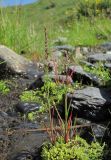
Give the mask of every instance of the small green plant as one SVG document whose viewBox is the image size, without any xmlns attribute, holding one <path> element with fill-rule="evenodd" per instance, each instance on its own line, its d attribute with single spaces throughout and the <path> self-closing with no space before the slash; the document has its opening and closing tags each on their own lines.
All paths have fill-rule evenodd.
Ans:
<svg viewBox="0 0 111 160">
<path fill-rule="evenodd" d="M 37 92 L 35 91 L 26 91 L 22 92 L 22 94 L 20 96 L 20 100 L 24 102 L 37 102 L 38 101 L 37 94 L 36 96 Z"/>
<path fill-rule="evenodd" d="M 10 91 L 10 90 L 7 86 L 5 81 L 0 81 L 0 93 L 2 93 L 4 95 L 8 94 Z"/>
<path fill-rule="evenodd" d="M 50 78 L 46 77 L 45 76 L 44 82 L 44 86 L 40 89 L 38 89 L 34 91 L 30 90 L 32 91 L 26 91 L 22 92 L 22 94 L 20 96 L 20 100 L 23 102 L 33 102 L 38 103 L 42 106 L 39 111 L 35 112 L 28 113 L 27 117 L 28 117 L 29 120 L 33 121 L 35 119 L 38 112 L 41 113 L 45 112 L 49 110 L 55 105 L 56 105 L 62 100 L 63 96 L 67 91 L 71 91 L 71 86 L 69 87 L 65 86 L 67 85 L 56 83 L 58 82 L 53 82 Z"/>
<path fill-rule="evenodd" d="M 41 104 L 42 108 L 41 107 L 41 111 L 46 111 L 54 105 L 52 104 L 59 103 L 62 99 L 64 94 L 67 92 L 72 90 L 71 86 L 66 86 L 65 84 L 61 84 L 56 82 L 53 82 L 50 78 L 46 77 L 44 80 L 44 86 L 40 89 L 38 89 L 34 91 L 24 91 L 20 96 L 20 100 L 24 102 L 36 102 L 40 104 Z M 50 104 L 48 107 L 49 102 Z"/>
<path fill-rule="evenodd" d="M 86 66 L 84 66 L 84 71 L 89 72 L 87 73 L 91 73 L 98 76 L 103 82 L 103 85 L 108 85 L 111 78 L 110 75 L 109 70 L 104 68 L 103 64 L 101 63 L 97 63 L 96 66 L 98 67 L 93 67 L 93 68 Z"/>
<path fill-rule="evenodd" d="M 74 160 L 100 160 L 102 159 L 103 151 L 105 144 L 101 145 L 97 142 L 93 142 L 90 144 L 89 144 L 83 139 L 78 136 L 75 136 L 75 139 L 70 141 L 67 143 L 65 143 L 64 139 L 60 137 L 59 138 L 55 143 L 54 145 L 50 143 L 44 144 L 43 147 L 41 155 L 43 160 Z"/>
<path fill-rule="evenodd" d="M 31 112 L 27 114 L 27 117 L 29 121 L 34 121 L 36 119 L 38 111 L 37 113 L 37 111 L 35 112 Z"/>
</svg>

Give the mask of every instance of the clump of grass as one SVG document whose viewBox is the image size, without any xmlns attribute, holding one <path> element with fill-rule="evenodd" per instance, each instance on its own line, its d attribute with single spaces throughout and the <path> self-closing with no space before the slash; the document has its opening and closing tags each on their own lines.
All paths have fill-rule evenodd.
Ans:
<svg viewBox="0 0 111 160">
<path fill-rule="evenodd" d="M 14 10 L 13 11 L 10 15 L 10 11 L 9 13 L 8 8 L 0 8 L 0 33 L 1 31 L 0 38 L 1 44 L 3 44 L 11 48 L 17 52 L 18 53 L 24 52 L 29 53 L 34 51 L 35 49 L 35 42 L 37 39 L 36 35 L 35 34 L 35 27 L 36 26 L 32 25 L 27 26 L 24 13 L 23 14 L 21 13 L 22 9 L 23 8 L 16 7 L 12 9 Z"/>
<path fill-rule="evenodd" d="M 8 94 L 10 91 L 9 86 L 8 88 L 5 81 L 0 81 L 0 93 L 4 95 Z"/>
</svg>

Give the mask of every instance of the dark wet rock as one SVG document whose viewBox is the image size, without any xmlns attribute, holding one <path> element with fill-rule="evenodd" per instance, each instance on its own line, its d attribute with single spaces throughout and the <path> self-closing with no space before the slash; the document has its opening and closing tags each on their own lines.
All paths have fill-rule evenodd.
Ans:
<svg viewBox="0 0 111 160">
<path fill-rule="evenodd" d="M 65 51 L 73 53 L 75 51 L 75 47 L 68 45 L 63 45 L 59 46 L 56 46 L 53 48 L 59 51 L 64 51 L 65 49 Z"/>
<path fill-rule="evenodd" d="M 105 135 L 106 129 L 107 131 L 107 126 L 99 125 L 100 124 L 96 124 L 91 127 L 92 131 L 93 134 L 96 139 L 101 139 L 102 141 L 102 139 Z"/>
<path fill-rule="evenodd" d="M 24 152 L 20 153 L 13 158 L 13 160 L 34 160 L 34 156 L 32 155 L 33 154 L 27 151 L 22 151 Z"/>
<path fill-rule="evenodd" d="M 18 122 L 17 117 L 14 117 L 10 116 L 6 113 L 1 111 L 0 114 L 0 129 L 3 130 L 1 129 L 6 130 L 9 128 L 13 128 L 14 126 L 18 125 Z M 1 112 L 2 112 L 2 113 L 1 114 Z"/>
<path fill-rule="evenodd" d="M 31 61 L 30 61 L 24 57 L 15 53 L 15 52 L 5 46 L 1 45 L 0 46 L 0 71 L 3 75 L 6 74 L 17 74 L 22 75 L 28 78 L 32 78 L 32 79 L 37 77 L 40 73 L 41 74 L 43 73 L 39 72 L 37 65 L 36 65 Z"/>
<path fill-rule="evenodd" d="M 13 160 L 42 160 L 41 155 L 40 156 L 42 148 L 40 147 L 41 148 L 36 148 L 35 146 L 35 151 L 30 152 L 28 151 L 21 151 L 21 152 L 16 154 L 12 159 Z"/>
<path fill-rule="evenodd" d="M 106 142 L 108 146 L 110 146 L 111 149 L 111 120 L 107 122 L 108 123 L 103 125 L 107 128 L 105 129 L 107 129 L 104 135 L 103 140 L 104 141 Z"/>
<path fill-rule="evenodd" d="M 5 154 L 7 157 L 6 159 L 10 160 L 17 155 L 19 155 L 16 153 L 20 153 L 24 150 L 30 151 L 30 153 L 34 153 L 32 151 L 35 146 L 38 148 L 42 145 L 45 140 L 49 140 L 48 139 L 47 133 L 39 132 L 36 131 L 26 132 L 25 129 L 33 130 L 38 128 L 42 128 L 41 123 L 42 122 L 43 123 L 43 115 L 38 115 L 35 123 L 28 123 L 26 118 L 23 122 L 23 120 L 19 115 L 19 114 L 15 112 L 15 106 L 19 101 L 19 97 L 21 93 L 26 87 L 26 86 L 32 82 L 32 80 L 26 79 L 20 78 L 22 77 L 16 78 L 14 76 L 14 79 L 9 79 L 9 83 L 11 91 L 8 95 L 2 95 L 0 94 L 0 136 L 0 159 L 5 159 L 4 156 Z M 38 157 L 40 156 L 36 156 L 37 159 L 40 160 Z M 46 119 L 44 119 L 45 123 L 46 121 Z M 49 121 L 47 120 L 48 121 L 47 124 L 49 124 Z M 42 118 L 39 117 L 42 116 Z M 8 134 L 9 132 L 9 136 Z M 34 159 L 35 160 L 35 156 Z"/>
<path fill-rule="evenodd" d="M 35 65 L 30 65 L 28 70 L 27 68 L 27 70 L 23 75 L 24 78 L 33 79 L 35 79 L 41 75 L 43 75 L 43 72 L 41 72 L 37 71 L 37 67 L 36 69 Z M 35 69 L 34 70 L 34 68 L 35 68 Z"/>
<path fill-rule="evenodd" d="M 99 53 L 97 54 L 95 54 L 88 56 L 87 60 L 89 60 L 87 61 L 91 63 L 102 62 L 111 62 L 111 54 L 107 54 Z"/>
<path fill-rule="evenodd" d="M 75 120 L 77 125 L 78 125 L 91 124 L 91 121 L 90 121 L 86 119 L 80 118 L 76 118 Z"/>
<path fill-rule="evenodd" d="M 20 124 L 14 127 L 14 129 L 25 129 L 23 128 L 32 129 L 38 129 L 36 128 L 41 127 L 39 126 L 41 125 L 36 122 L 21 122 Z"/>
<path fill-rule="evenodd" d="M 81 66 L 70 66 L 68 69 L 67 73 L 68 75 L 72 75 L 72 78 L 74 82 L 77 81 L 82 83 L 83 84 L 88 84 L 86 85 L 91 84 L 92 84 L 96 86 L 100 86 L 102 84 L 102 80 L 100 78 L 93 74 L 85 72 Z"/>
<path fill-rule="evenodd" d="M 90 125 L 92 134 L 93 137 L 97 138 L 101 138 L 101 140 L 104 136 L 107 129 L 108 124 L 107 126 L 107 124 L 103 125 L 105 124 L 100 124 L 92 123 L 91 121 L 81 118 L 77 118 L 76 120 L 76 124 L 79 125 L 86 125 L 84 124 L 89 125 Z"/>
<path fill-rule="evenodd" d="M 105 146 L 104 153 L 103 160 L 111 160 L 111 149 L 108 145 L 106 148 Z"/>
<path fill-rule="evenodd" d="M 40 76 L 36 78 L 36 80 L 29 85 L 28 90 L 33 90 L 39 88 L 41 88 L 44 84 L 44 76 Z"/>
<path fill-rule="evenodd" d="M 17 120 L 14 118 L 13 120 L 13 117 L 8 116 L 8 114 L 2 111 L 0 111 L 0 159 L 7 155 L 7 154 L 9 150 L 8 147 L 9 149 L 10 140 L 8 135 L 10 128 L 13 129 L 10 127 L 14 126 L 15 122 L 13 122 Z"/>
<path fill-rule="evenodd" d="M 9 119 L 8 114 L 2 111 L 0 111 L 0 126 L 1 130 L 4 129 L 8 128 L 8 123 L 6 122 L 10 120 Z"/>
<path fill-rule="evenodd" d="M 76 134 L 80 135 L 80 137 L 85 138 L 83 139 L 87 140 L 88 144 L 89 143 L 93 141 L 92 129 L 91 131 L 92 122 L 88 120 L 81 118 L 75 118 L 74 123 L 75 121 L 76 125 L 80 125 L 83 126 L 77 129 L 76 130 Z"/>
<path fill-rule="evenodd" d="M 111 90 L 104 89 L 102 88 L 90 87 L 86 87 L 86 88 L 79 90 L 74 91 L 74 93 L 69 93 L 67 94 L 68 100 L 69 105 L 70 103 L 70 108 L 73 112 L 73 117 L 77 116 L 78 118 L 82 118 L 94 121 L 99 121 L 97 122 L 104 121 L 109 121 L 107 120 L 111 118 L 111 98 L 110 96 Z M 63 115 L 64 113 L 63 106 L 61 106 L 62 109 L 60 110 Z M 64 106 L 64 103 L 63 104 Z"/>
<path fill-rule="evenodd" d="M 49 141 L 48 136 L 46 132 L 42 133 L 44 132 L 36 132 L 38 131 L 33 132 L 33 130 L 31 133 L 31 131 L 27 133 L 26 130 L 24 130 L 20 129 L 22 130 L 17 130 L 16 134 L 13 135 L 13 136 L 12 142 L 13 141 L 12 145 L 13 143 L 12 148 L 10 154 L 10 159 L 13 159 L 13 156 L 14 158 L 17 157 L 15 158 L 19 157 L 21 158 L 21 156 L 25 157 L 25 155 L 27 159 L 27 155 L 31 155 L 31 159 L 33 157 L 34 159 L 33 160 L 35 160 L 36 157 L 37 158 L 40 156 L 37 153 L 37 149 L 41 147 L 44 141 L 48 141 L 48 139 Z M 27 154 L 21 154 L 24 150 L 26 151 L 30 151 L 27 153 L 28 152 L 24 152 Z M 34 149 L 37 148 L 36 150 Z M 19 160 L 18 158 L 17 160 Z M 23 159 L 19 159 L 21 160 Z M 14 159 L 15 160 L 17 159 Z"/>
<path fill-rule="evenodd" d="M 70 76 L 62 75 L 58 75 L 50 74 L 47 76 L 51 79 L 53 79 L 51 80 L 55 82 L 58 81 L 61 83 L 65 83 L 65 84 L 69 83 L 72 84 L 73 82 L 72 78 Z M 32 83 L 29 85 L 28 90 L 33 90 L 39 88 L 40 88 L 44 85 L 44 81 L 45 77 L 48 77 L 45 75 L 43 76 L 42 76 L 38 78 Z"/>
<path fill-rule="evenodd" d="M 111 50 L 111 42 L 106 42 L 101 45 L 99 46 L 101 47 L 105 50 L 107 51 Z"/>
<path fill-rule="evenodd" d="M 80 135 L 80 136 L 89 142 L 95 141 L 96 140 L 102 142 L 107 142 L 107 140 L 110 136 L 108 134 L 108 129 L 109 125 L 108 127 L 108 122 L 104 122 L 99 124 L 93 123 L 91 121 L 81 118 L 76 118 L 76 124 L 78 125 L 82 125 L 85 127 L 81 127 L 80 131 L 79 129 Z"/>
<path fill-rule="evenodd" d="M 4 133 L 5 129 L 8 128 L 8 124 L 6 128 L 6 124 L 5 127 L 3 123 L 3 126 L 0 122 L 0 150 L 1 148 L 2 142 L 9 140 L 8 139 L 7 135 L 5 134 Z M 6 132 L 5 131 L 5 133 L 6 133 Z"/>
<path fill-rule="evenodd" d="M 8 114 L 6 112 L 2 111 L 0 111 L 0 117 L 7 118 L 8 116 Z"/>
<path fill-rule="evenodd" d="M 106 125 L 107 129 L 105 133 L 103 138 L 102 139 L 103 143 L 104 141 L 106 145 L 104 151 L 104 155 L 103 160 L 111 160 L 111 121 L 107 124 Z"/>
<path fill-rule="evenodd" d="M 30 102 L 21 102 L 16 105 L 16 109 L 17 111 L 22 113 L 25 114 L 30 113 L 28 112 L 38 111 L 41 107 L 39 104 Z"/>
<path fill-rule="evenodd" d="M 11 118 L 12 116 L 16 117 L 16 114 L 15 116 L 13 115 L 12 115 L 14 111 L 15 108 L 14 107 L 19 101 L 20 100 L 19 96 L 21 95 L 24 90 L 26 90 L 26 89 L 29 85 L 29 84 L 33 82 L 33 80 L 28 79 L 24 79 L 21 77 L 17 78 L 15 77 L 12 79 L 8 79 L 7 86 L 11 87 L 10 88 L 10 92 L 6 95 L 4 95 L 0 94 L 0 107 L 1 111 L 3 111 L 7 113 L 8 113 L 8 114 Z"/>
</svg>

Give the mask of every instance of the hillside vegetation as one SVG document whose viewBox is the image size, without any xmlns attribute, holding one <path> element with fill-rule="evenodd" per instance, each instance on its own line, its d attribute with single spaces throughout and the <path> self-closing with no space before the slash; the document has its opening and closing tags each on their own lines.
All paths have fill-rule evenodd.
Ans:
<svg viewBox="0 0 111 160">
<path fill-rule="evenodd" d="M 111 41 L 111 4 L 110 0 L 70 0 L 72 1 L 66 0 L 40 0 L 37 2 L 29 5 L 12 7 L 0 8 L 0 43 L 6 45 L 19 53 L 27 53 L 28 56 L 35 54 L 39 56 L 44 54 L 44 27 L 48 28 L 47 29 L 48 35 L 48 46 L 52 46 L 54 40 L 59 37 L 66 37 L 68 40 L 67 44 L 70 44 L 74 46 L 80 45 L 87 46 L 89 45 L 92 46 L 99 44 L 105 41 Z"/>
</svg>

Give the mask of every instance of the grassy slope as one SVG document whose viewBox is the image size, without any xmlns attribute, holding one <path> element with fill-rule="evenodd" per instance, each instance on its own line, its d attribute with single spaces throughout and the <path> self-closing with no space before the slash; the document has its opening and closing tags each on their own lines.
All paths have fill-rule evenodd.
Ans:
<svg viewBox="0 0 111 160">
<path fill-rule="evenodd" d="M 1 23 L 0 28 L 1 36 L 0 34 L 0 39 L 1 43 L 5 44 L 12 48 L 18 52 L 22 51 L 20 50 L 24 50 L 27 52 L 35 52 L 39 54 L 44 52 L 44 26 L 46 26 L 48 31 L 49 43 L 49 45 L 51 45 L 53 40 L 59 36 L 63 36 L 68 38 L 68 43 L 72 45 L 95 45 L 100 43 L 106 40 L 105 38 L 101 39 L 97 39 L 95 35 L 101 35 L 101 34 L 109 40 L 111 40 L 111 29 L 110 31 L 111 26 L 110 19 L 104 18 L 97 18 L 93 19 L 93 24 L 90 19 L 83 18 L 80 20 L 74 19 L 72 16 L 75 10 L 78 6 L 79 5 L 77 0 L 70 0 L 72 1 L 67 0 L 39 0 L 39 2 L 24 6 L 19 8 L 15 7 L 3 9 L 1 10 L 0 23 Z M 52 1 L 55 3 L 55 7 L 50 9 L 45 9 L 46 7 L 50 5 Z"/>
</svg>

